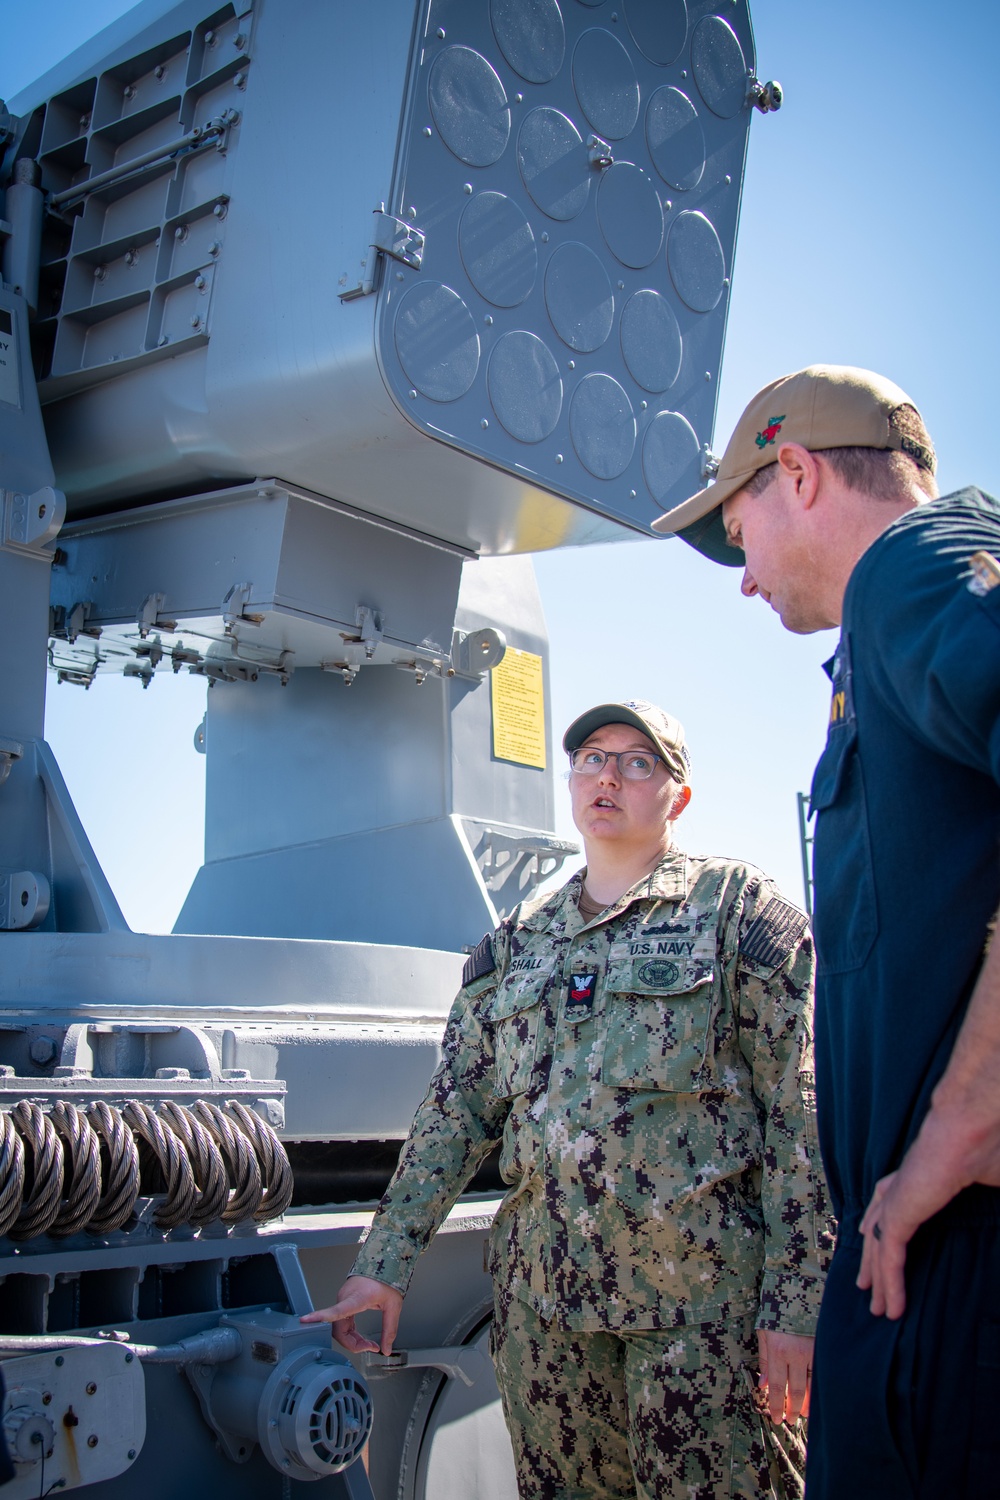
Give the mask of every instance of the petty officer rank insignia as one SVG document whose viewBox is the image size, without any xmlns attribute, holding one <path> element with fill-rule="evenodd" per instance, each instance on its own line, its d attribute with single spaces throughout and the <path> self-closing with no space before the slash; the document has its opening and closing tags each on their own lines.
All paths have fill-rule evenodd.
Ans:
<svg viewBox="0 0 1000 1500">
<path fill-rule="evenodd" d="M 569 990 L 565 1008 L 566 1020 L 576 1022 L 589 1018 L 593 1010 L 597 975 L 595 971 L 586 973 L 571 974 L 569 981 Z"/>
</svg>

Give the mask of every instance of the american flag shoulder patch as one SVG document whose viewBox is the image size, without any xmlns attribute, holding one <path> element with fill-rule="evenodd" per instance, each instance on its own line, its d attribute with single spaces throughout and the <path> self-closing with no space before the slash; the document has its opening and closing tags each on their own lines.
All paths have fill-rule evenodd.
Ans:
<svg viewBox="0 0 1000 1500">
<path fill-rule="evenodd" d="M 777 968 L 791 953 L 798 943 L 808 924 L 808 918 L 800 909 L 774 896 L 751 924 L 740 946 L 740 955 L 743 960 L 768 968 Z"/>
<path fill-rule="evenodd" d="M 463 988 L 495 970 L 496 966 L 492 934 L 487 933 L 469 956 L 463 968 L 462 981 Z"/>
</svg>

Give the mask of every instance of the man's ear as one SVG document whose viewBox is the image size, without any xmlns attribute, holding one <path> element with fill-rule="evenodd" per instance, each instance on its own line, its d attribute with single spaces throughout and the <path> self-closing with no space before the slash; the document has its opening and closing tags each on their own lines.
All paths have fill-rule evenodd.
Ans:
<svg viewBox="0 0 1000 1500">
<path fill-rule="evenodd" d="M 802 507 L 808 510 L 814 502 L 821 478 L 821 471 L 819 461 L 814 453 L 795 442 L 785 442 L 778 449 L 776 461 L 780 470 L 792 483 L 795 498 Z"/>
<path fill-rule="evenodd" d="M 691 798 L 691 787 L 686 784 L 681 784 L 676 790 L 673 802 L 667 820 L 672 821 L 679 817 L 688 804 Z"/>
</svg>

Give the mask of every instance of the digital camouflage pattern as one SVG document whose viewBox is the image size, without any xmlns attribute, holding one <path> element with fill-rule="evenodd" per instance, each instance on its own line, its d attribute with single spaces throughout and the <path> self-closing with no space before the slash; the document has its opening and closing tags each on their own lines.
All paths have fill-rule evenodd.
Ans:
<svg viewBox="0 0 1000 1500">
<path fill-rule="evenodd" d="M 460 990 L 446 1027 L 443 1055 L 353 1271 L 405 1290 L 417 1257 L 489 1150 L 501 1141 L 501 1172 L 509 1188 L 492 1227 L 491 1265 L 498 1301 L 515 1297 L 567 1330 L 652 1330 L 752 1316 L 760 1328 L 812 1334 L 832 1235 L 815 1141 L 811 1017 L 813 946 L 804 919 L 755 868 L 727 860 L 695 858 L 672 848 L 654 872 L 588 924 L 578 912 L 579 874 L 553 895 L 518 908 L 493 936 L 494 967 Z"/>
<path fill-rule="evenodd" d="M 491 1348 L 513 1448 L 520 1495 L 536 1500 L 761 1500 L 799 1500 L 803 1493 L 806 1421 L 774 1428 L 760 1410 L 756 1384 L 757 1350 L 752 1317 L 673 1330 L 574 1333 L 542 1321 L 524 1302 L 511 1297 L 492 1325 Z"/>
</svg>

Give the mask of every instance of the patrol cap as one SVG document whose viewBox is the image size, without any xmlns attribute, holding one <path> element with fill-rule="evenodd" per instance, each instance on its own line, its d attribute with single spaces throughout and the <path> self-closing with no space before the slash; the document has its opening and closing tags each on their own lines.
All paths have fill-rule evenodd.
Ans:
<svg viewBox="0 0 1000 1500">
<path fill-rule="evenodd" d="M 683 726 L 677 719 L 662 709 L 644 700 L 634 700 L 598 705 L 576 718 L 563 735 L 563 749 L 570 753 L 579 748 L 599 729 L 610 724 L 627 724 L 646 735 L 664 761 L 672 777 L 685 784 L 690 780 L 690 756 L 686 746 Z"/>
<path fill-rule="evenodd" d="M 727 546 L 721 510 L 722 503 L 745 485 L 758 470 L 776 461 L 778 443 L 791 440 L 811 451 L 842 447 L 865 447 L 903 451 L 932 474 L 937 466 L 934 452 L 893 427 L 890 420 L 898 407 L 915 405 L 900 387 L 873 372 L 849 366 L 814 365 L 769 383 L 753 399 L 742 414 L 722 457 L 715 482 L 651 523 L 654 531 L 676 534 L 710 559 L 729 566 L 743 566 L 743 552 Z"/>
</svg>

